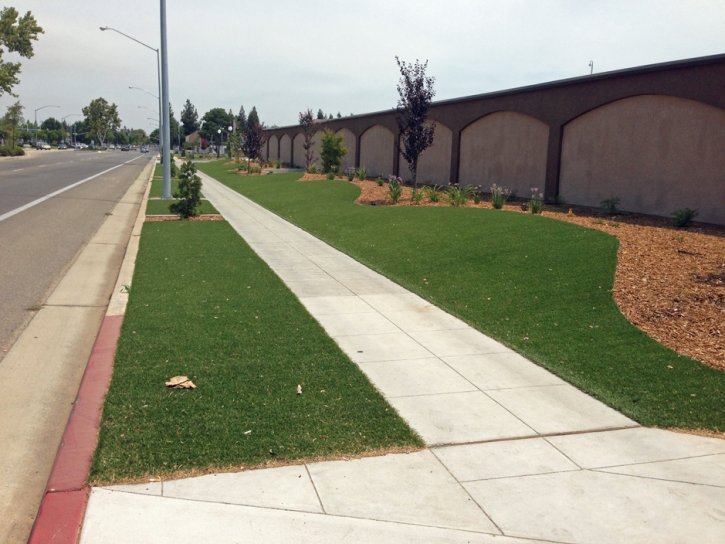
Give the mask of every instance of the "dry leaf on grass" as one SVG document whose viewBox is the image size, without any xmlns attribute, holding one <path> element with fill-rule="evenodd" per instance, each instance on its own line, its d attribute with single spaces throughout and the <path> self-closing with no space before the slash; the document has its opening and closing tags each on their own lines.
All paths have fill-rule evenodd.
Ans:
<svg viewBox="0 0 725 544">
<path fill-rule="evenodd" d="M 175 376 L 165 383 L 166 386 L 170 388 L 185 389 L 195 389 L 196 387 L 194 383 L 186 376 Z"/>
</svg>

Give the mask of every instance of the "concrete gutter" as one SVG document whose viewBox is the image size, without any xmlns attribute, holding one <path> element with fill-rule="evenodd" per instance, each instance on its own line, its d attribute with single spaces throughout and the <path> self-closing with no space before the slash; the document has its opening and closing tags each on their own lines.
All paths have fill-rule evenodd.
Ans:
<svg viewBox="0 0 725 544">
<path fill-rule="evenodd" d="M 53 467 L 50 483 L 54 485 L 58 477 L 56 452 L 64 453 L 70 444 L 78 445 L 79 432 L 72 419 L 86 408 L 84 388 L 95 372 L 94 359 L 101 355 L 112 365 L 115 341 L 110 346 L 109 339 L 118 336 L 128 294 L 120 292 L 120 285 L 129 284 L 133 269 L 126 261 L 134 261 L 138 245 L 139 217 L 142 221 L 155 163 L 151 162 L 136 179 L 98 231 L 81 253 L 43 306 L 20 336 L 0 366 L 0 381 L 5 392 L 0 398 L 0 475 L 0 542 L 25 542 L 42 500 L 43 504 L 36 520 L 34 534 L 38 532 L 47 503 L 72 503 L 70 495 L 44 500 L 54 493 L 45 488 Z M 61 485 L 54 490 L 74 490 L 75 502 L 86 493 L 76 477 L 57 481 Z M 61 542 L 60 533 L 55 530 L 36 542 Z M 90 452 L 76 449 L 77 455 L 86 456 L 89 466 L 95 443 L 95 435 Z M 80 442 L 89 444 L 88 436 Z M 93 415 L 86 413 L 82 417 L 86 419 Z"/>
</svg>

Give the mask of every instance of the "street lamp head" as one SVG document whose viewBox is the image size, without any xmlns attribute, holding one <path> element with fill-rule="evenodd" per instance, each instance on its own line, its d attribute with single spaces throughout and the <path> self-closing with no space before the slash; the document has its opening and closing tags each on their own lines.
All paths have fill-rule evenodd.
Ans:
<svg viewBox="0 0 725 544">
<path fill-rule="evenodd" d="M 228 126 L 228 128 L 227 128 L 230 133 L 233 129 L 233 128 L 232 126 Z"/>
<path fill-rule="evenodd" d="M 101 32 L 102 31 L 105 31 L 109 29 L 109 27 L 105 26 L 107 27 L 100 27 Z"/>
<path fill-rule="evenodd" d="M 219 129 L 217 130 L 218 134 L 221 134 L 221 129 Z"/>
</svg>

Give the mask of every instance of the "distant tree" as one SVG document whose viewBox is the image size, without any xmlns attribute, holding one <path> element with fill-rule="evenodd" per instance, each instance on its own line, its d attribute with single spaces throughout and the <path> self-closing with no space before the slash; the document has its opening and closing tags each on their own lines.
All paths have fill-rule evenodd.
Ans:
<svg viewBox="0 0 725 544">
<path fill-rule="evenodd" d="M 39 25 L 30 11 L 20 18 L 17 10 L 12 7 L 4 7 L 0 13 L 0 57 L 5 51 L 18 53 L 22 57 L 30 59 L 34 54 L 32 41 L 37 41 L 38 35 L 45 32 Z M 12 91 L 13 87 L 20 82 L 16 75 L 20 73 L 21 63 L 6 62 L 0 58 L 0 96 L 5 93 L 17 97 Z"/>
<path fill-rule="evenodd" d="M 342 118 L 342 116 L 340 112 L 337 113 L 337 118 Z"/>
<path fill-rule="evenodd" d="M 110 104 L 102 97 L 91 101 L 89 105 L 83 108 L 82 112 L 85 117 L 85 121 L 89 132 L 97 136 L 100 144 L 103 145 L 105 141 L 108 130 L 115 130 L 121 123 L 118 113 L 116 104 Z"/>
<path fill-rule="evenodd" d="M 242 138 L 240 132 L 234 132 L 229 135 L 227 142 L 227 153 L 230 160 L 233 156 L 238 163 L 239 159 L 240 159 L 239 154 L 241 151 Z"/>
<path fill-rule="evenodd" d="M 203 117 L 204 124 L 203 125 L 199 132 L 202 137 L 215 143 L 218 139 L 218 129 L 222 129 L 222 131 L 227 132 L 227 127 L 231 126 L 234 120 L 234 116 L 227 113 L 227 111 L 222 108 L 213 108 L 205 113 Z"/>
<path fill-rule="evenodd" d="M 181 125 L 175 117 L 171 104 L 169 104 L 169 118 L 170 138 L 172 145 L 175 143 L 180 144 L 181 134 Z"/>
<path fill-rule="evenodd" d="M 14 148 L 16 144 L 16 129 L 24 123 L 23 112 L 24 108 L 18 100 L 15 103 L 7 107 L 7 111 L 2 120 L 2 123 L 11 134 L 11 148 Z"/>
<path fill-rule="evenodd" d="M 40 128 L 47 130 L 61 130 L 63 127 L 61 122 L 52 117 L 48 117 L 41 125 Z"/>
<path fill-rule="evenodd" d="M 248 159 L 248 173 L 251 168 L 251 160 L 260 158 L 262 147 L 266 141 L 266 137 L 264 133 L 264 124 L 259 122 L 259 117 L 254 106 L 247 120 L 247 125 L 243 134 L 242 149 Z"/>
<path fill-rule="evenodd" d="M 303 131 L 303 148 L 305 151 L 305 169 L 308 169 L 311 163 L 315 160 L 313 146 L 313 140 L 316 129 L 312 109 L 308 107 L 307 111 L 299 113 L 299 123 Z"/>
<path fill-rule="evenodd" d="M 149 140 L 144 130 L 140 129 L 135 129 L 130 132 L 129 138 L 130 142 L 135 145 L 140 145 L 145 143 Z"/>
<path fill-rule="evenodd" d="M 348 151 L 344 144 L 344 136 L 335 134 L 331 129 L 325 129 L 321 139 L 321 147 L 320 151 L 322 166 L 324 172 L 336 172 L 341 164 L 342 160 Z"/>
<path fill-rule="evenodd" d="M 242 105 L 236 119 L 237 129 L 240 134 L 243 134 L 246 127 L 247 117 L 243 105 Z"/>
<path fill-rule="evenodd" d="M 330 113 L 328 119 L 332 120 L 333 119 L 334 119 L 333 115 L 334 114 Z"/>
<path fill-rule="evenodd" d="M 181 122 L 183 126 L 184 136 L 187 136 L 199 129 L 199 123 L 198 114 L 196 109 L 188 98 L 185 104 L 181 111 Z"/>
<path fill-rule="evenodd" d="M 399 95 L 396 111 L 396 121 L 402 137 L 403 148 L 401 151 L 403 156 L 409 165 L 415 190 L 417 187 L 417 173 L 419 155 L 434 143 L 435 123 L 426 123 L 428 109 L 435 94 L 433 87 L 436 78 L 426 77 L 427 61 L 421 65 L 417 59 L 415 64 L 401 62 L 397 56 L 395 58 L 401 73 L 401 77 L 397 88 Z"/>
<path fill-rule="evenodd" d="M 324 120 L 326 117 L 324 113 L 321 109 L 318 109 L 317 115 L 317 119 L 320 120 Z"/>
</svg>

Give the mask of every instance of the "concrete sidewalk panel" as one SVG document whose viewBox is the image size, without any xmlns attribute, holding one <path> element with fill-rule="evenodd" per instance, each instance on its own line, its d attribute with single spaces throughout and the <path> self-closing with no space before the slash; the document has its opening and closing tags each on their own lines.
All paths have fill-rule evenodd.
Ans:
<svg viewBox="0 0 725 544">
<path fill-rule="evenodd" d="M 469 327 L 465 329 L 460 329 L 440 331 L 423 331 L 410 333 L 411 337 L 415 339 L 437 356 L 442 357 L 509 352 L 510 350 L 498 342 Z"/>
<path fill-rule="evenodd" d="M 444 361 L 483 391 L 489 390 L 551 385 L 563 385 L 564 381 L 542 368 L 534 364 L 512 350 L 499 353 L 450 357 L 442 357 Z"/>
<path fill-rule="evenodd" d="M 541 434 L 568 433 L 619 427 L 637 426 L 635 422 L 568 384 L 560 385 L 487 391 L 488 395 L 521 419 Z"/>
<path fill-rule="evenodd" d="M 146 482 L 148 483 L 138 484 L 119 485 L 104 487 L 103 489 L 114 491 L 123 492 L 146 495 L 159 496 L 163 496 L 163 486 L 162 482 Z"/>
<path fill-rule="evenodd" d="M 327 280 L 311 281 L 292 281 L 286 282 L 289 288 L 298 298 L 305 297 L 328 296 L 348 296 L 353 294 L 351 291 L 332 278 Z"/>
<path fill-rule="evenodd" d="M 326 512 L 335 515 L 377 520 L 392 521 L 457 529 L 498 533 L 495 526 L 434 456 L 428 450 L 411 454 L 390 455 L 357 460 L 353 463 L 342 461 L 325 462 L 309 465 L 310 473 Z"/>
<path fill-rule="evenodd" d="M 313 316 L 326 315 L 335 315 L 365 313 L 376 313 L 376 310 L 370 306 L 357 296 L 351 295 L 347 296 L 321 297 L 299 297 L 300 301 Z"/>
<path fill-rule="evenodd" d="M 725 454 L 684 459 L 598 469 L 605 472 L 656 479 L 721 487 L 725 488 Z"/>
<path fill-rule="evenodd" d="M 400 329 L 384 317 L 378 313 L 367 313 L 350 313 L 333 315 L 329 314 L 316 315 L 316 318 L 331 337 L 372 334 L 401 333 Z"/>
<path fill-rule="evenodd" d="M 60 282 L 46 302 L 46 306 L 89 306 L 104 307 L 108 304 L 113 284 L 109 284 L 108 278 L 116 279 L 125 247 L 121 245 L 99 244 L 91 242 L 83 250 L 69 271 Z"/>
<path fill-rule="evenodd" d="M 588 471 L 574 471 L 554 474 L 478 481 L 463 484 L 506 535 L 578 543 L 592 543 L 611 542 L 673 544 L 691 543 L 704 544 L 721 544 L 725 533 L 725 489 L 714 487 L 668 482 Z"/>
<path fill-rule="evenodd" d="M 356 363 L 394 360 L 422 359 L 433 357 L 432 353 L 427 350 L 405 333 L 391 333 L 387 334 L 378 334 L 336 337 L 335 340 L 350 358 Z"/>
<path fill-rule="evenodd" d="M 464 329 L 470 328 L 467 324 L 435 307 L 426 307 L 413 311 L 386 312 L 386 317 L 401 328 L 404 332 L 439 331 L 443 330 Z"/>
<path fill-rule="evenodd" d="M 362 279 L 364 280 L 355 279 L 339 280 L 348 288 L 357 295 L 369 295 L 392 294 L 403 294 L 407 292 L 404 288 L 384 278 L 380 277 L 373 279 Z"/>
<path fill-rule="evenodd" d="M 543 439 L 535 438 L 534 439 L 512 440 L 434 448 L 433 453 L 460 482 L 498 478 L 503 478 L 577 470 L 580 469 L 560 452 Z"/>
<path fill-rule="evenodd" d="M 389 398 L 388 401 L 422 438 L 429 446 L 528 437 L 537 436 L 537 433 L 483 393 L 478 391 L 472 392 L 422 396 Z"/>
<path fill-rule="evenodd" d="M 144 496 L 94 489 L 87 508 L 80 544 L 198 544 L 203 543 L 226 544 L 316 544 L 327 543 L 368 544 L 372 542 L 390 544 L 536 544 L 535 542 L 508 538 L 503 536 L 463 531 L 299 512 Z"/>
<path fill-rule="evenodd" d="M 409 311 L 431 310 L 436 307 L 418 296 L 411 293 L 405 294 L 388 294 L 366 295 L 360 297 L 368 304 L 384 315 L 392 312 Z"/>
<path fill-rule="evenodd" d="M 583 468 L 599 468 L 661 461 L 717 454 L 725 454 L 725 440 L 691 435 L 650 428 L 638 427 L 640 428 L 617 430 L 598 433 L 551 437 L 546 437 L 549 442 Z"/>
<path fill-rule="evenodd" d="M 201 501 L 275 508 L 289 510 L 323 513 L 315 490 L 305 467 L 300 465 L 277 468 L 207 475 L 199 477 L 167 481 L 163 485 L 163 496 L 168 497 Z"/>
<path fill-rule="evenodd" d="M 371 381 L 387 398 L 421 395 L 428 395 L 472 391 L 476 391 L 476 387 L 462 377 L 438 358 L 427 358 L 414 360 L 359 363 L 360 368 L 364 371 Z"/>
</svg>

